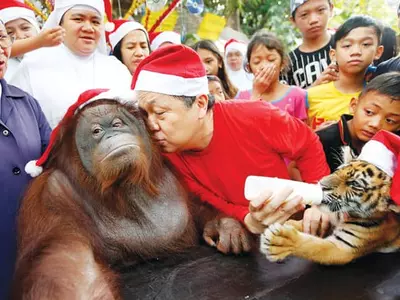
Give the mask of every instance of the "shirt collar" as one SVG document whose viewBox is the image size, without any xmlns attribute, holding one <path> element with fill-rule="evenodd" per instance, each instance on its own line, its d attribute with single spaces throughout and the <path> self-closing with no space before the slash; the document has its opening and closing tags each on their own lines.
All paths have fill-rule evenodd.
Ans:
<svg viewBox="0 0 400 300">
<path fill-rule="evenodd" d="M 354 116 L 347 114 L 343 114 L 338 124 L 339 126 L 341 140 L 343 144 L 344 145 L 348 145 L 357 156 L 359 154 L 357 150 L 357 149 L 352 146 L 352 141 L 350 131 L 348 127 L 348 121 L 354 118 L 352 117 Z"/>
<path fill-rule="evenodd" d="M 0 83 L 1 87 L 2 90 L 0 95 L 2 96 L 4 94 L 5 97 L 18 98 L 22 98 L 26 96 L 26 93 L 19 89 L 14 87 L 10 89 L 9 85 L 7 83 L 4 79 L 0 79 Z"/>
</svg>

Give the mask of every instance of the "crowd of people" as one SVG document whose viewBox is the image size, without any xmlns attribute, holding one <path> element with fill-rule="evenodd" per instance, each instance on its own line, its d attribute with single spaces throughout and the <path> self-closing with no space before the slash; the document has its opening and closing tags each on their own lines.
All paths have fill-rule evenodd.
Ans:
<svg viewBox="0 0 400 300">
<path fill-rule="evenodd" d="M 248 44 L 233 39 L 228 41 L 222 54 L 213 41 L 203 39 L 190 47 L 181 44 L 181 36 L 174 32 L 148 33 L 140 23 L 132 20 L 113 20 L 114 30 L 106 32 L 104 24 L 105 12 L 103 0 L 55 0 L 54 9 L 41 29 L 37 22 L 34 12 L 18 0 L 3 0 L 0 6 L 0 146 L 3 162 L 0 167 L 1 189 L 0 215 L 2 247 L 0 251 L 0 298 L 5 300 L 12 277 L 16 252 L 16 217 L 21 199 L 31 178 L 24 169 L 26 163 L 41 156 L 47 146 L 51 132 L 80 94 L 89 89 L 104 88 L 137 91 L 138 104 L 147 119 L 147 125 L 165 157 L 189 192 L 215 207 L 223 214 L 238 219 L 252 234 L 261 234 L 271 223 L 284 221 L 303 210 L 304 232 L 323 236 L 329 227 L 329 216 L 319 211 L 318 207 L 305 207 L 298 198 L 285 202 L 290 190 L 284 189 L 272 194 L 268 191 L 249 203 L 244 197 L 244 182 L 248 175 L 270 176 L 314 183 L 340 166 L 343 146 L 349 146 L 354 156 L 359 154 L 364 144 L 382 129 L 397 133 L 400 129 L 400 61 L 393 32 L 384 28 L 380 22 L 368 16 L 352 16 L 332 33 L 327 27 L 334 10 L 332 0 L 291 0 L 291 22 L 302 33 L 302 43 L 288 54 L 281 39 L 272 32 L 264 30 L 255 33 Z"/>
</svg>

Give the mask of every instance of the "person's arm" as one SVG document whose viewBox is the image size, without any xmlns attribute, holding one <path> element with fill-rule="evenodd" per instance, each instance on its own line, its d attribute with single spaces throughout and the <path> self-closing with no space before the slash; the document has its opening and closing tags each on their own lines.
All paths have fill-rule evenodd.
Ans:
<svg viewBox="0 0 400 300">
<path fill-rule="evenodd" d="M 304 181 L 310 183 L 318 182 L 322 177 L 329 174 L 329 169 L 322 146 L 317 135 L 302 121 L 290 116 L 289 114 L 280 112 L 279 110 L 272 110 L 270 116 L 269 124 L 266 124 L 268 129 L 264 132 L 265 137 L 264 138 L 276 152 L 289 159 L 295 161 L 298 168 Z"/>
<path fill-rule="evenodd" d="M 242 222 L 245 216 L 248 212 L 248 207 L 234 204 L 230 203 L 225 199 L 217 195 L 210 190 L 202 184 L 195 178 L 191 175 L 189 170 L 174 157 L 170 162 L 173 166 L 173 167 L 177 172 L 181 182 L 186 186 L 187 191 L 197 196 L 200 200 L 210 204 L 211 205 L 222 213 L 234 218 Z"/>
<path fill-rule="evenodd" d="M 11 57 L 18 57 L 22 56 L 27 53 L 33 51 L 42 47 L 50 47 L 59 45 L 63 42 L 65 30 L 59 26 L 54 28 L 46 29 L 41 32 L 36 36 L 25 39 L 15 41 L 12 46 L 11 53 Z"/>
</svg>

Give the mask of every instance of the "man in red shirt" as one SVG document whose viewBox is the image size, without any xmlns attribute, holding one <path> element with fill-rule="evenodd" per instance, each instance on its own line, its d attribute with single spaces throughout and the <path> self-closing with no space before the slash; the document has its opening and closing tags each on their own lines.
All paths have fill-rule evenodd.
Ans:
<svg viewBox="0 0 400 300">
<path fill-rule="evenodd" d="M 189 191 L 216 208 L 224 215 L 232 217 L 242 222 L 249 231 L 256 234 L 263 232 L 268 225 L 277 222 L 284 222 L 294 214 L 304 208 L 300 198 L 285 202 L 292 190 L 286 189 L 263 195 L 249 203 L 244 196 L 244 184 L 247 176 L 252 175 L 289 178 L 284 158 L 295 161 L 304 181 L 314 183 L 330 172 L 323 150 L 317 136 L 302 122 L 264 101 L 228 101 L 216 103 L 209 97 L 208 84 L 205 70 L 198 55 L 188 47 L 181 45 L 176 45 L 163 48 L 154 52 L 139 65 L 133 79 L 132 88 L 138 92 L 139 106 L 147 117 L 148 126 L 159 145 Z M 305 229 L 317 233 L 318 227 L 322 233 L 328 224 L 326 217 L 314 208 L 306 214 Z M 204 235 L 207 242 L 218 247 L 224 253 L 224 247 L 229 247 L 228 237 L 205 231 Z M 221 246 L 221 237 L 225 244 Z"/>
</svg>

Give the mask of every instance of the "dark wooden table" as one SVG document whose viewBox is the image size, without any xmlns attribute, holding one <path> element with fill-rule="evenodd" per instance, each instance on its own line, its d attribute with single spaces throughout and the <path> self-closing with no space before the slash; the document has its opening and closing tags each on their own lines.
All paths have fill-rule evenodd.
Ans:
<svg viewBox="0 0 400 300">
<path fill-rule="evenodd" d="M 345 266 L 322 266 L 307 261 L 294 258 L 290 258 L 283 263 L 270 263 L 260 254 L 237 257 L 233 256 L 225 256 L 206 246 L 200 246 L 187 253 L 159 261 L 147 262 L 127 271 L 122 274 L 124 284 L 124 299 L 188 300 L 192 299 L 217 300 L 234 300 L 238 299 L 251 300 L 259 299 L 306 300 L 337 300 L 358 299 L 367 300 L 378 299 L 383 300 L 400 299 L 400 253 L 390 254 L 374 254 Z"/>
</svg>

